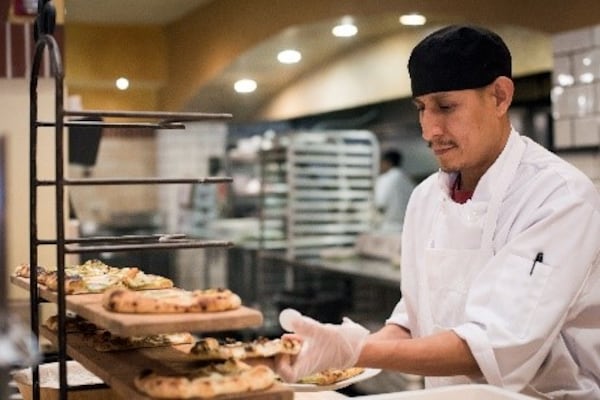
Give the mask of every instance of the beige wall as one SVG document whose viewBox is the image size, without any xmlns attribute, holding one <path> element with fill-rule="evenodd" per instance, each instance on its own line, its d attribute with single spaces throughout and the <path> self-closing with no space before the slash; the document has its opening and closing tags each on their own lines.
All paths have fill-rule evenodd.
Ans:
<svg viewBox="0 0 600 400">
<path fill-rule="evenodd" d="M 7 269 L 4 273 L 9 275 L 19 263 L 28 262 L 29 258 L 29 111 L 29 81 L 24 79 L 0 80 L 0 132 L 6 139 L 6 150 L 7 156 L 6 173 L 7 191 L 6 195 L 7 237 L 6 250 L 7 248 L 6 261 Z M 39 152 L 38 163 L 39 179 L 53 179 L 54 163 L 54 154 L 53 135 L 47 134 L 51 128 L 42 128 L 38 140 Z M 40 237 L 54 237 L 55 222 L 54 203 L 54 192 L 48 188 L 39 190 L 39 196 L 44 198 L 38 209 Z M 54 80 L 40 80 L 38 89 L 39 119 L 51 120 L 54 108 Z M 46 247 L 39 252 L 39 262 L 43 265 L 56 265 L 56 258 L 54 248 Z M 9 284 L 9 295 L 10 299 L 25 297 L 27 292 Z"/>
<path fill-rule="evenodd" d="M 398 9 L 415 2 L 410 0 L 304 0 L 300 9 L 297 2 L 264 0 L 241 1 L 237 0 L 210 1 L 183 18 L 163 28 L 146 26 L 128 27 L 113 25 L 106 27 L 70 23 L 67 15 L 65 27 L 66 80 L 71 93 L 84 95 L 84 108 L 132 109 L 153 109 L 177 111 L 183 110 L 200 90 L 245 52 L 287 28 L 338 17 L 342 12 L 358 16 L 370 16 L 388 13 L 397 13 Z M 498 24 L 510 24 L 549 34 L 578 26 L 596 24 L 600 2 L 591 0 L 575 0 L 570 3 L 568 16 L 563 9 L 563 0 L 552 0 L 520 2 L 516 8 L 510 2 L 461 0 L 446 1 L 422 0 L 418 2 L 420 11 L 435 18 L 451 18 L 485 25 Z M 112 87 L 115 77 L 111 73 L 111 67 L 114 74 L 121 70 L 144 82 L 144 90 L 137 93 L 120 94 Z M 364 99 L 361 104 L 370 103 L 370 99 Z M 377 101 L 386 99 L 380 96 Z"/>
<path fill-rule="evenodd" d="M 169 63 L 169 81 L 162 97 L 163 106 L 168 109 L 182 109 L 200 88 L 218 74 L 245 51 L 257 45 L 271 36 L 289 27 L 337 17 L 342 13 L 358 16 L 375 15 L 390 12 L 395 13 L 407 5 L 414 6 L 415 0 L 379 0 L 375 1 L 355 0 L 305 0 L 301 2 L 262 0 L 243 1 L 235 0 L 221 0 L 210 2 L 167 28 Z M 443 16 L 447 18 L 460 16 L 458 20 L 485 25 L 496 24 L 512 24 L 547 33 L 564 30 L 576 21 L 582 26 L 596 24 L 600 2 L 587 0 L 571 1 L 568 14 L 564 10 L 564 0 L 520 1 L 517 8 L 511 2 L 462 0 L 445 1 L 433 0 L 419 0 L 418 7 L 420 12 L 433 18 Z"/>
<path fill-rule="evenodd" d="M 70 188 L 70 194 L 79 219 L 82 224 L 91 223 L 106 223 L 125 213 L 135 213 L 152 212 L 158 209 L 157 200 L 158 190 L 156 185 L 104 186 L 79 186 Z M 90 177 L 95 178 L 126 177 L 152 177 L 156 175 L 156 142 L 153 135 L 118 134 L 114 132 L 107 134 L 107 129 L 105 129 L 99 146 L 96 165 L 90 169 Z M 69 168 L 69 175 L 77 179 L 85 174 L 83 167 L 72 164 Z"/>
<path fill-rule="evenodd" d="M 344 108 L 348 108 L 400 98 L 410 97 L 410 82 L 406 66 L 411 50 L 422 37 L 422 31 L 416 31 L 412 34 L 403 34 L 387 37 L 357 51 L 347 54 L 287 88 L 272 99 L 260 113 L 260 117 L 268 119 L 291 118 Z M 551 70 L 553 63 L 550 37 L 542 33 L 517 27 L 500 26 L 495 29 L 505 40 L 510 48 L 513 58 L 513 74 L 517 77 Z"/>
</svg>

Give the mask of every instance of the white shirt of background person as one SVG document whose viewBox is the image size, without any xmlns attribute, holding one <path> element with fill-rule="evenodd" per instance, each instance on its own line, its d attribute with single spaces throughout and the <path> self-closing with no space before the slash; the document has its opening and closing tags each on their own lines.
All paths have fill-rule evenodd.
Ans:
<svg viewBox="0 0 600 400">
<path fill-rule="evenodd" d="M 400 168 L 402 161 L 402 157 L 400 153 L 394 150 L 390 150 L 383 153 L 381 160 L 381 175 L 378 176 L 375 186 L 375 204 L 378 211 L 382 214 L 379 229 L 385 232 L 401 232 L 405 213 L 409 198 L 415 185 L 409 176 Z"/>
</svg>

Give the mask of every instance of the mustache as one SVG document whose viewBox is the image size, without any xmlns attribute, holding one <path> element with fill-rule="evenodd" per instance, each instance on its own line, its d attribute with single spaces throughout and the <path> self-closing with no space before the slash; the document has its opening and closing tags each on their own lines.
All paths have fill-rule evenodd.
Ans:
<svg viewBox="0 0 600 400">
<path fill-rule="evenodd" d="M 438 140 L 434 141 L 427 141 L 427 145 L 430 149 L 431 148 L 435 146 L 438 147 L 451 146 L 455 146 L 456 144 L 454 141 L 450 140 Z"/>
</svg>

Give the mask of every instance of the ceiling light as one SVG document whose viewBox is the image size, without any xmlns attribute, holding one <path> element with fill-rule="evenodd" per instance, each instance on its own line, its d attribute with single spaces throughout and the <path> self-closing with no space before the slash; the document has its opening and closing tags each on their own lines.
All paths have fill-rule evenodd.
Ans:
<svg viewBox="0 0 600 400">
<path fill-rule="evenodd" d="M 332 34 L 337 37 L 351 37 L 357 34 L 358 30 L 358 28 L 351 22 L 343 22 L 340 24 L 335 26 L 332 30 Z"/>
<path fill-rule="evenodd" d="M 413 26 L 420 26 L 425 24 L 426 22 L 426 17 L 420 14 L 416 13 L 413 13 L 409 14 L 405 14 L 400 16 L 399 20 L 402 25 Z"/>
<path fill-rule="evenodd" d="M 280 63 L 287 64 L 291 64 L 299 62 L 301 60 L 302 56 L 300 52 L 296 50 L 291 49 L 287 49 L 282 51 L 278 53 L 277 58 Z"/>
<path fill-rule="evenodd" d="M 552 96 L 557 97 L 563 94 L 564 92 L 564 88 L 561 86 L 554 86 L 556 87 L 552 88 L 551 93 Z M 556 100 L 555 98 L 554 100 Z"/>
<path fill-rule="evenodd" d="M 242 79 L 237 81 L 236 81 L 234 85 L 234 90 L 239 93 L 250 93 L 255 91 L 257 87 L 257 82 L 251 79 Z"/>
<path fill-rule="evenodd" d="M 568 74 L 560 74 L 557 76 L 557 80 L 560 86 L 569 86 L 573 85 L 574 81 L 574 77 L 572 75 Z"/>
<path fill-rule="evenodd" d="M 590 83 L 594 81 L 594 74 L 590 72 L 588 72 L 580 75 L 579 78 L 580 82 L 585 83 Z"/>
<path fill-rule="evenodd" d="M 119 77 L 115 82 L 115 86 L 120 90 L 127 90 L 129 86 L 129 81 L 128 79 L 124 77 Z"/>
</svg>

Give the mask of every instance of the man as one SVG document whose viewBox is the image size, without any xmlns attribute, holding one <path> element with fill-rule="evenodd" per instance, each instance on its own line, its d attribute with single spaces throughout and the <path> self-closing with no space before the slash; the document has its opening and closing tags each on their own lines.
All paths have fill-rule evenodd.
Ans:
<svg viewBox="0 0 600 400">
<path fill-rule="evenodd" d="M 406 173 L 401 170 L 402 156 L 397 150 L 388 150 L 382 154 L 380 166 L 381 173 L 376 181 L 374 197 L 376 207 L 382 214 L 380 230 L 384 232 L 401 232 L 405 213 L 409 198 L 414 187 L 413 183 Z"/>
<path fill-rule="evenodd" d="M 438 161 L 441 169 L 419 185 L 411 196 L 404 224 L 402 248 L 402 298 L 382 329 L 370 336 L 365 328 L 348 320 L 340 325 L 324 325 L 292 312 L 282 312 L 281 325 L 303 339 L 305 345 L 296 359 L 279 358 L 278 371 L 287 381 L 326 367 L 364 366 L 425 375 L 427 387 L 475 382 L 491 384 L 538 397 L 578 399 L 600 399 L 600 198 L 592 183 L 580 172 L 529 139 L 512 130 L 507 112 L 513 97 L 510 53 L 501 38 L 486 29 L 467 26 L 451 26 L 432 33 L 415 47 L 408 63 L 414 102 L 418 110 L 422 134 Z"/>
</svg>

